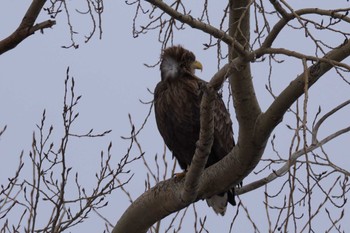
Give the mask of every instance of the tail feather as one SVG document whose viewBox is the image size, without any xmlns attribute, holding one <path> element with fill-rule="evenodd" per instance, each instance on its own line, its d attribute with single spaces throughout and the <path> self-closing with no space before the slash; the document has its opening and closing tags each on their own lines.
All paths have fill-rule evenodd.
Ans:
<svg viewBox="0 0 350 233">
<path fill-rule="evenodd" d="M 235 189 L 233 188 L 228 191 L 227 192 L 228 197 L 228 201 L 232 206 L 236 206 L 235 195 Z"/>
<path fill-rule="evenodd" d="M 228 200 L 228 194 L 226 193 L 222 193 L 224 194 L 215 195 L 210 198 L 206 199 L 208 206 L 212 207 L 216 214 L 220 214 L 220 215 L 224 216 L 224 215 L 226 211 Z"/>
<path fill-rule="evenodd" d="M 227 203 L 229 203 L 233 206 L 237 205 L 236 204 L 235 197 L 235 189 L 233 188 L 228 191 L 227 192 L 212 196 L 211 198 L 206 199 L 208 206 L 212 207 L 215 213 L 224 216 L 227 208 Z"/>
</svg>

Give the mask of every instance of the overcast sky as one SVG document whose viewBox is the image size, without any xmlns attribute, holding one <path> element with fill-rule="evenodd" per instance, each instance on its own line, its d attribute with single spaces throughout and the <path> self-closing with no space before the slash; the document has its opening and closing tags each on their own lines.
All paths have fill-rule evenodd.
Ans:
<svg viewBox="0 0 350 233">
<path fill-rule="evenodd" d="M 105 1 L 105 11 L 103 15 L 103 37 L 101 41 L 95 36 L 88 44 L 84 43 L 84 33 L 88 35 L 90 22 L 82 17 L 75 20 L 76 29 L 79 33 L 76 37 L 80 49 L 64 49 L 60 47 L 70 43 L 69 30 L 63 15 L 57 18 L 57 24 L 51 29 L 46 29 L 43 34 L 37 33 L 27 39 L 16 48 L 0 56 L 0 128 L 7 124 L 7 130 L 0 140 L 0 182 L 5 183 L 8 177 L 15 171 L 21 150 L 27 155 L 31 145 L 32 134 L 40 120 L 43 110 L 46 109 L 47 125 L 54 125 L 55 138 L 60 138 L 62 131 L 61 115 L 63 104 L 64 81 L 67 67 L 70 66 L 70 74 L 76 80 L 76 94 L 83 96 L 78 107 L 80 117 L 74 129 L 78 133 L 86 133 L 92 128 L 98 132 L 111 129 L 113 133 L 102 139 L 86 139 L 72 140 L 70 163 L 81 175 L 82 180 L 87 184 L 91 183 L 96 171 L 92 172 L 99 160 L 100 151 L 106 149 L 111 140 L 113 144 L 113 154 L 116 162 L 126 152 L 128 143 L 119 136 L 128 136 L 130 129 L 128 113 L 132 115 L 135 125 L 139 127 L 148 111 L 149 106 L 141 104 L 138 100 L 149 101 L 154 97 L 146 89 L 153 90 L 159 79 L 158 67 L 152 69 L 144 67 L 144 63 L 152 64 L 158 61 L 160 50 L 156 32 L 136 38 L 132 38 L 132 21 L 134 14 L 134 7 L 127 6 L 123 1 Z M 310 91 L 310 123 L 319 105 L 326 111 L 335 105 L 349 98 L 348 87 L 332 71 Z M 215 73 L 216 67 L 215 51 L 204 51 L 202 44 L 206 42 L 201 33 L 189 29 L 175 38 L 175 43 L 180 44 L 193 51 L 204 66 L 204 71 L 198 75 L 207 81 Z M 0 9 L 0 40 L 9 35 L 18 25 L 31 1 L 17 1 L 5 0 Z M 154 123 L 153 111 L 151 117 L 140 137 L 145 155 L 151 162 L 157 153 L 162 154 L 163 142 Z M 280 64 L 273 73 L 274 86 L 277 94 L 302 71 L 301 61 L 290 60 L 288 64 Z M 235 210 L 230 206 L 225 217 L 217 216 L 206 206 L 205 202 L 199 202 L 198 206 L 202 217 L 207 214 L 207 227 L 215 232 L 224 232 L 228 230 Z M 267 82 L 268 66 L 264 64 L 254 63 L 252 67 L 256 91 L 264 111 L 273 100 L 264 87 Z M 252 215 L 261 229 L 266 221 L 265 210 L 262 204 L 264 190 L 263 188 L 240 197 L 247 204 L 255 201 L 260 208 L 255 208 L 255 203 L 249 207 Z M 103 211 L 111 222 L 115 223 L 130 203 L 122 192 L 118 191 L 112 195 L 110 205 Z M 135 199 L 143 192 L 146 172 L 140 160 L 131 167 L 135 177 L 126 187 Z M 308 52 L 312 55 L 313 49 L 303 42 L 304 37 L 286 33 L 276 42 L 280 47 L 288 46 L 301 52 Z M 331 144 L 332 154 L 340 164 L 346 164 L 348 170 L 350 161 L 347 147 L 350 137 L 347 135 Z M 291 123 L 292 119 L 286 118 L 277 131 L 277 147 L 287 157 L 292 134 L 285 125 Z M 348 111 L 343 111 L 338 118 L 334 118 L 323 128 L 322 137 L 339 128 L 349 125 Z M 88 229 L 92 232 L 101 232 L 103 228 L 103 220 L 97 222 L 89 221 L 81 225 L 82 229 Z M 236 232 L 249 232 L 253 229 L 244 224 L 235 226 Z M 336 8 L 334 1 L 324 1 L 322 8 Z M 244 182 L 256 180 L 263 177 L 251 174 Z M 310 7 L 318 7 L 318 1 L 304 1 Z M 273 152 L 268 148 L 263 158 L 273 157 Z M 46 20 L 47 16 L 43 12 L 38 21 Z M 192 223 L 188 221 L 185 226 L 192 229 Z M 219 5 L 214 5 L 213 9 L 221 9 Z M 237 129 L 235 116 L 231 116 Z M 303 1 L 293 1 L 297 6 Z M 336 1 L 340 4 L 347 1 Z M 295 63 L 294 69 L 289 67 Z M 168 159 L 172 160 L 169 152 Z M 135 149 L 134 156 L 138 155 Z"/>
</svg>

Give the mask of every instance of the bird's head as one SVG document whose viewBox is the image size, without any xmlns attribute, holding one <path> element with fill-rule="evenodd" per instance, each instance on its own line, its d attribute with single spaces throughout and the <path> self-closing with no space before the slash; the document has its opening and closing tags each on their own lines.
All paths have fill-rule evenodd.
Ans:
<svg viewBox="0 0 350 233">
<path fill-rule="evenodd" d="M 161 62 L 160 67 L 162 80 L 173 80 L 180 77 L 188 76 L 193 76 L 195 73 L 195 69 L 199 69 L 202 70 L 202 64 L 198 61 L 196 61 L 195 55 L 190 51 L 185 49 L 181 46 L 171 46 L 173 47 L 166 48 L 163 52 L 161 58 Z"/>
</svg>

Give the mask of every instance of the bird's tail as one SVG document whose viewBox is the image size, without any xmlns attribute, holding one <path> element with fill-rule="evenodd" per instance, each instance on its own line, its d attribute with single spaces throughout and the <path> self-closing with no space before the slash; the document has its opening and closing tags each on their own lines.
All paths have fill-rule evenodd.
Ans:
<svg viewBox="0 0 350 233">
<path fill-rule="evenodd" d="M 232 206 L 236 206 L 235 195 L 235 188 L 233 188 L 228 191 L 227 192 L 228 197 L 228 201 Z"/>
<path fill-rule="evenodd" d="M 236 205 L 235 198 L 235 192 L 234 188 L 233 188 L 228 191 L 227 192 L 212 196 L 211 198 L 206 199 L 208 206 L 212 207 L 216 214 L 220 214 L 220 215 L 224 216 L 225 213 L 227 208 L 227 203 L 229 203 L 234 206 Z"/>
<path fill-rule="evenodd" d="M 206 199 L 208 206 L 212 207 L 216 214 L 220 214 L 220 215 L 224 216 L 224 215 L 226 211 L 228 199 L 228 195 L 227 193 L 223 193 L 221 194 L 215 195 L 210 198 Z"/>
</svg>

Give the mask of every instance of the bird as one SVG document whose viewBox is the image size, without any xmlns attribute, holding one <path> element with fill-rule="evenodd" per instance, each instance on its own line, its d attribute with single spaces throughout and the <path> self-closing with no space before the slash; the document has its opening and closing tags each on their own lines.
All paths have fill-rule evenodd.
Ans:
<svg viewBox="0 0 350 233">
<path fill-rule="evenodd" d="M 160 67 L 161 79 L 156 86 L 154 92 L 154 102 L 155 116 L 157 127 L 165 143 L 172 154 L 177 160 L 180 167 L 186 171 L 190 166 L 196 147 L 196 143 L 199 139 L 200 123 L 200 106 L 203 93 L 203 86 L 208 83 L 195 75 L 195 69 L 203 70 L 202 64 L 196 60 L 194 53 L 186 49 L 180 45 L 176 45 L 163 50 L 160 61 Z M 220 94 L 216 93 L 213 112 L 214 118 L 214 138 L 212 148 L 205 166 L 206 168 L 216 163 L 226 156 L 231 151 L 235 145 L 233 135 L 232 122 L 228 111 L 224 103 Z M 234 197 L 234 187 L 226 192 L 219 194 L 207 199 L 207 204 L 213 208 L 216 214 L 225 215 L 228 201 L 232 206 L 236 205 Z"/>
</svg>

